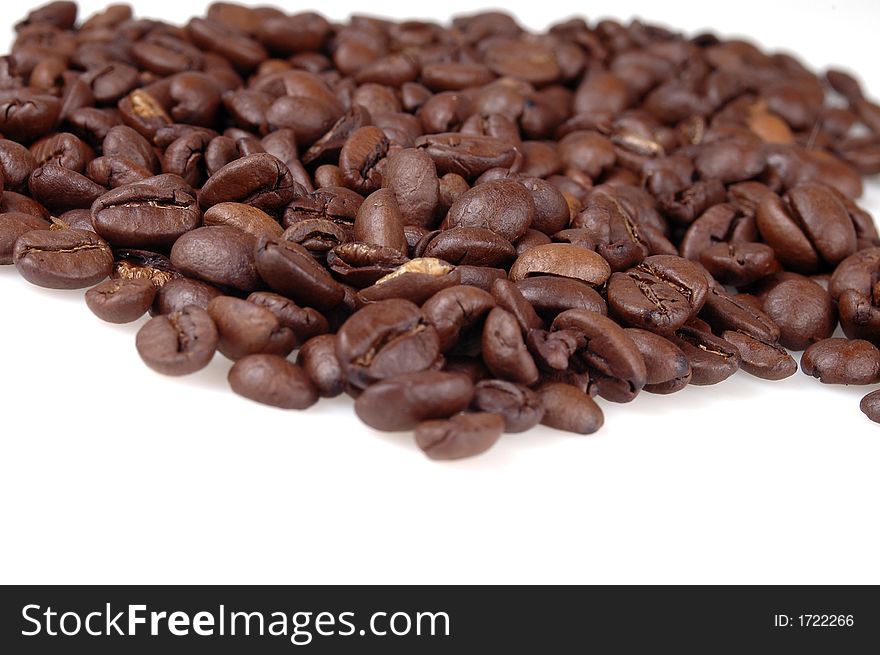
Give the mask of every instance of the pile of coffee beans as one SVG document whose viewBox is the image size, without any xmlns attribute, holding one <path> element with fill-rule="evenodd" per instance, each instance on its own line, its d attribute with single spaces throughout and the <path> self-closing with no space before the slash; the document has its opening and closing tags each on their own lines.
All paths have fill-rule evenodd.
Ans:
<svg viewBox="0 0 880 655">
<path fill-rule="evenodd" d="M 540 424 L 587 435 L 601 428 L 604 416 L 594 396 L 622 404 L 642 392 L 662 394 L 721 382 L 739 370 L 772 381 L 793 375 L 799 367 L 789 351 L 803 351 L 801 369 L 826 384 L 880 383 L 880 240 L 871 216 L 856 204 L 864 175 L 880 173 L 880 105 L 868 100 L 854 77 L 836 69 L 817 76 L 791 56 L 766 53 L 744 40 L 723 40 L 711 33 L 687 36 L 641 22 L 567 20 L 540 34 L 527 32 L 506 14 L 491 12 L 455 18 L 450 25 L 356 17 L 342 24 L 317 15 L 218 3 L 183 26 L 133 17 L 130 6 L 118 3 L 78 24 L 73 2 L 52 2 L 18 22 L 12 53 L 0 59 L 0 263 L 13 265 L 32 284 L 61 289 L 84 289 L 87 306 L 103 320 L 123 324 L 151 314 L 137 334 L 136 347 L 145 364 L 166 376 L 194 373 L 220 354 L 233 361 L 227 378 L 234 393 L 280 408 L 305 409 L 322 398 L 348 393 L 361 420 L 377 430 L 414 431 L 417 445 L 432 459 L 460 458 L 486 451 L 505 432 L 520 432 Z M 880 390 L 860 403 L 868 417 L 880 422 Z"/>
</svg>

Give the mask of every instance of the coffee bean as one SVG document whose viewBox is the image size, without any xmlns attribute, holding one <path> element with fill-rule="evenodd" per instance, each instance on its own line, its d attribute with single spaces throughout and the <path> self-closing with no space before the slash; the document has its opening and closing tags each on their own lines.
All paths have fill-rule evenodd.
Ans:
<svg viewBox="0 0 880 655">
<path fill-rule="evenodd" d="M 780 328 L 779 340 L 782 345 L 793 350 L 803 350 L 813 343 L 830 337 L 837 325 L 837 312 L 829 293 L 816 283 L 806 280 L 791 279 L 777 285 L 764 297 L 764 309 L 767 314 Z"/>
<path fill-rule="evenodd" d="M 419 137 L 416 141 L 415 146 L 426 153 L 433 161 L 439 174 L 455 173 L 467 179 L 472 180 L 491 168 L 500 167 L 508 167 L 514 163 L 518 153 L 514 147 L 492 137 L 464 136 L 454 133 L 442 133 Z"/>
<path fill-rule="evenodd" d="M 343 392 L 345 384 L 345 377 L 335 351 L 336 345 L 335 335 L 323 334 L 314 337 L 305 342 L 299 349 L 296 363 L 304 369 L 322 397 L 334 397 L 339 395 Z"/>
<path fill-rule="evenodd" d="M 415 431 L 415 439 L 417 444 L 429 458 L 437 460 L 454 460 L 481 454 L 493 446 L 501 436 L 504 424 L 501 417 L 491 413 L 462 413 L 446 420 L 432 420 L 420 422 Z"/>
<path fill-rule="evenodd" d="M 711 385 L 719 383 L 734 374 L 739 368 L 741 359 L 738 349 L 730 343 L 721 338 L 714 336 L 711 332 L 691 326 L 683 326 L 671 341 L 678 346 L 688 359 L 691 366 L 691 384 L 698 385 Z"/>
<path fill-rule="evenodd" d="M 611 271 L 607 261 L 593 251 L 569 244 L 548 244 L 530 249 L 518 257 L 510 268 L 510 280 L 519 281 L 535 275 L 549 275 L 572 278 L 594 286 L 602 285 L 609 278 Z"/>
<path fill-rule="evenodd" d="M 242 157 L 227 164 L 210 176 L 198 195 L 199 204 L 204 211 L 221 202 L 240 202 L 270 213 L 281 211 L 296 195 L 296 187 L 289 170 L 279 159 L 266 153 L 260 153 Z"/>
<path fill-rule="evenodd" d="M 48 230 L 51 225 L 47 221 L 35 216 L 18 212 L 0 213 L 0 264 L 13 264 L 13 253 L 16 240 L 22 235 L 34 230 Z"/>
<path fill-rule="evenodd" d="M 729 330 L 739 331 L 766 342 L 773 343 L 780 339 L 781 329 L 770 315 L 758 308 L 757 302 L 751 303 L 739 297 L 728 294 L 721 286 L 711 288 L 705 305 L 700 315 L 712 328 L 716 334 Z"/>
<path fill-rule="evenodd" d="M 167 315 L 191 305 L 207 310 L 208 305 L 212 299 L 222 295 L 221 291 L 215 287 L 202 281 L 178 276 L 167 281 L 157 290 L 151 314 L 156 315 Z"/>
<path fill-rule="evenodd" d="M 473 287 L 463 286 L 455 286 L 441 290 L 424 303 L 422 310 L 426 322 L 436 329 L 439 340 L 440 351 L 446 353 L 458 344 L 466 345 L 476 337 L 469 333 L 476 330 L 478 334 L 483 318 L 495 307 L 495 301 L 489 293 Z"/>
<path fill-rule="evenodd" d="M 512 314 L 499 307 L 495 307 L 489 313 L 486 319 L 482 335 L 482 353 L 484 361 L 493 375 L 499 378 L 529 386 L 536 383 L 539 378 L 539 372 L 533 358 L 526 347 L 518 322 Z"/>
<path fill-rule="evenodd" d="M 880 381 L 880 351 L 872 344 L 863 340 L 850 340 L 842 338 L 827 338 L 812 344 L 804 352 L 801 359 L 801 368 L 805 374 L 818 378 L 823 384 L 870 384 Z"/>
<path fill-rule="evenodd" d="M 218 344 L 219 336 L 214 322 L 205 310 L 194 306 L 190 306 L 169 314 L 152 318 L 138 331 L 136 342 L 138 353 L 146 364 L 155 371 L 167 375 L 185 375 L 198 371 L 210 363 Z"/>
<path fill-rule="evenodd" d="M 480 184 L 469 190 L 456 200 L 448 211 L 444 226 L 449 228 L 460 227 L 482 228 L 490 230 L 511 243 L 525 233 L 530 226 L 535 213 L 535 206 L 530 194 L 520 185 L 514 182 L 498 181 Z"/>
<path fill-rule="evenodd" d="M 561 312 L 571 309 L 581 309 L 607 315 L 607 308 L 605 300 L 593 288 L 578 280 L 550 275 L 540 275 L 519 280 L 515 283 L 517 288 L 522 294 L 524 298 L 544 320 L 550 321 Z"/>
<path fill-rule="evenodd" d="M 274 314 L 282 326 L 290 328 L 296 336 L 298 342 L 302 343 L 317 335 L 326 334 L 330 329 L 326 317 L 316 310 L 309 307 L 300 307 L 291 300 L 280 295 L 270 292 L 258 291 L 252 293 L 247 297 L 248 301 L 264 307 Z"/>
<path fill-rule="evenodd" d="M 383 185 L 392 191 L 397 202 L 403 223 L 413 225 L 428 226 L 432 223 L 435 211 L 440 201 L 440 187 L 434 162 L 425 152 L 415 149 L 402 149 L 389 153 L 382 180 Z"/>
<path fill-rule="evenodd" d="M 261 276 L 272 289 L 302 304 L 320 309 L 329 309 L 339 304 L 343 297 L 343 289 L 324 268 L 317 264 L 305 248 L 294 243 L 262 237 L 256 244 L 255 257 L 256 267 Z"/>
<path fill-rule="evenodd" d="M 472 403 L 472 408 L 478 411 L 497 415 L 502 418 L 505 432 L 515 433 L 527 431 L 539 423 L 544 416 L 544 408 L 538 395 L 528 387 L 499 379 L 490 379 L 477 382 Z"/>
<path fill-rule="evenodd" d="M 85 301 L 91 311 L 102 320 L 112 323 L 127 323 L 136 320 L 145 314 L 152 304 L 156 294 L 156 288 L 149 280 L 134 278 L 130 279 L 118 278 L 105 281 L 87 291 L 85 295 Z"/>
<path fill-rule="evenodd" d="M 355 403 L 355 410 L 359 418 L 369 426 L 381 431 L 399 431 L 413 429 L 422 421 L 447 418 L 467 409 L 474 395 L 474 385 L 466 375 L 436 371 L 423 371 L 416 373 L 401 374 L 372 384 L 359 395 Z M 499 417 L 497 422 L 499 434 L 504 423 Z"/>
<path fill-rule="evenodd" d="M 58 289 L 74 289 L 92 286 L 110 275 L 113 265 L 113 256 L 109 245 L 94 233 L 72 229 L 54 231 L 37 229 L 23 234 L 16 240 L 13 252 L 13 261 L 22 277 L 35 285 Z"/>
<path fill-rule="evenodd" d="M 296 344 L 296 336 L 290 328 L 282 326 L 272 312 L 262 306 L 229 296 L 217 296 L 209 302 L 207 310 L 216 325 L 219 335 L 218 350 L 230 359 L 237 360 L 248 355 L 260 353 L 286 356 L 291 352 Z"/>
<path fill-rule="evenodd" d="M 516 256 L 516 251 L 509 241 L 490 229 L 478 227 L 455 227 L 448 229 L 428 233 L 417 246 L 414 255 L 437 258 L 453 264 L 490 267 L 507 266 Z"/>
<path fill-rule="evenodd" d="M 409 252 L 403 229 L 403 218 L 394 192 L 389 189 L 379 189 L 368 196 L 359 208 L 354 222 L 353 234 L 354 240 L 394 249 L 405 255 Z"/>
<path fill-rule="evenodd" d="M 256 402 L 284 409 L 305 409 L 315 404 L 318 399 L 317 391 L 302 368 L 281 356 L 273 354 L 250 354 L 238 360 L 229 371 L 228 378 L 231 389 L 236 393 Z"/>
<path fill-rule="evenodd" d="M 764 341 L 745 333 L 733 331 L 724 331 L 721 337 L 736 348 L 741 357 L 740 368 L 750 374 L 763 379 L 778 380 L 789 377 L 797 371 L 797 364 L 794 359 L 784 348 L 777 344 Z"/>
<path fill-rule="evenodd" d="M 359 193 L 368 194 L 377 190 L 382 185 L 382 174 L 377 165 L 387 154 L 389 146 L 389 141 L 381 129 L 373 126 L 364 126 L 352 133 L 341 150 L 339 158 L 339 165 L 345 185 Z"/>
<path fill-rule="evenodd" d="M 552 382 L 541 385 L 537 390 L 544 412 L 541 423 L 550 427 L 580 434 L 591 434 L 599 430 L 604 422 L 604 416 L 601 409 L 591 397 L 574 386 L 562 383 Z"/>
<path fill-rule="evenodd" d="M 880 391 L 875 391 L 866 395 L 860 402 L 860 410 L 872 421 L 880 423 Z"/>
<path fill-rule="evenodd" d="M 115 246 L 141 248 L 170 248 L 178 238 L 201 224 L 202 216 L 195 198 L 182 188 L 158 189 L 148 184 L 134 184 L 117 188 L 98 197 L 91 206 L 93 224 L 96 232 Z"/>
<path fill-rule="evenodd" d="M 237 228 L 255 237 L 279 238 L 283 234 L 283 229 L 277 221 L 261 210 L 248 204 L 233 202 L 224 202 L 213 205 L 205 213 L 203 219 L 205 226 L 226 225 Z"/>
<path fill-rule="evenodd" d="M 420 305 L 440 290 L 459 284 L 461 280 L 456 268 L 452 265 L 434 258 L 423 257 L 410 260 L 400 266 L 393 272 L 378 280 L 371 286 L 364 289 L 357 294 L 360 302 L 369 303 L 395 298 L 402 298 Z"/>
<path fill-rule="evenodd" d="M 36 169 L 32 172 L 28 181 L 28 188 L 32 197 L 51 211 L 59 213 L 72 209 L 91 207 L 92 203 L 108 190 L 81 174 L 56 164 L 47 164 Z"/>
<path fill-rule="evenodd" d="M 636 328 L 626 328 L 626 333 L 635 344 L 641 354 L 645 364 L 646 372 L 646 382 L 643 389 L 649 393 L 667 394 L 676 392 L 687 386 L 691 379 L 691 369 L 689 361 L 680 348 L 664 337 L 649 331 Z"/>
<path fill-rule="evenodd" d="M 248 292 L 255 290 L 259 285 L 259 277 L 256 266 L 254 252 L 257 243 L 253 236 L 229 226 L 211 226 L 194 229 L 178 238 L 171 250 L 171 263 L 184 274 L 221 287 L 226 287 Z"/>
</svg>

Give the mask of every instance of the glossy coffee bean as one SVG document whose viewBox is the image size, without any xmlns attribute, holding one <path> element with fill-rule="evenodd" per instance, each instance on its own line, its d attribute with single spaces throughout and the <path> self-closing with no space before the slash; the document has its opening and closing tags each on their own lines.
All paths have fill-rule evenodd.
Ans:
<svg viewBox="0 0 880 655">
<path fill-rule="evenodd" d="M 49 222 L 41 218 L 28 214 L 18 212 L 0 213 L 0 264 L 12 264 L 14 247 L 17 239 L 28 232 L 35 230 L 47 230 L 51 227 Z"/>
<path fill-rule="evenodd" d="M 540 423 L 549 427 L 580 434 L 591 434 L 599 430 L 604 422 L 604 416 L 601 409 L 589 395 L 569 384 L 551 382 L 541 385 L 537 391 L 545 412 Z"/>
<path fill-rule="evenodd" d="M 750 374 L 763 379 L 778 380 L 789 377 L 797 371 L 797 363 L 785 348 L 776 343 L 769 343 L 742 332 L 730 331 L 724 331 L 721 336 L 726 341 L 734 346 L 739 353 L 741 359 L 740 368 Z"/>
<path fill-rule="evenodd" d="M 474 385 L 468 377 L 461 374 L 436 371 L 424 371 L 398 375 L 372 384 L 359 395 L 355 403 L 355 411 L 361 420 L 374 429 L 385 431 L 400 431 L 414 429 L 420 422 L 432 419 L 445 419 L 465 410 L 470 404 L 474 394 Z M 498 418 L 499 432 L 504 423 Z"/>
<path fill-rule="evenodd" d="M 452 460 L 479 455 L 493 446 L 501 436 L 504 425 L 503 419 L 495 414 L 479 412 L 460 414 L 445 420 L 432 420 L 420 422 L 415 431 L 415 439 L 417 444 L 429 458 L 436 460 Z"/>
<path fill-rule="evenodd" d="M 218 331 L 213 321 L 206 311 L 193 305 L 169 314 L 152 318 L 138 331 L 136 342 L 138 352 L 144 362 L 152 369 L 162 374 L 176 376 L 189 374 L 197 371 L 208 365 L 213 357 L 219 341 Z"/>
<path fill-rule="evenodd" d="M 487 379 L 476 383 L 474 397 L 472 403 L 472 408 L 479 411 L 498 415 L 502 418 L 505 432 L 515 433 L 529 430 L 540 422 L 544 414 L 544 409 L 539 397 L 535 392 L 528 387 L 504 380 L 496 379 Z"/>
<path fill-rule="evenodd" d="M 55 289 L 74 289 L 92 286 L 109 276 L 113 267 L 113 255 L 109 245 L 94 233 L 72 229 L 60 230 L 35 230 L 25 233 L 16 240 L 13 252 L 13 261 L 20 274 L 32 284 Z"/>
<path fill-rule="evenodd" d="M 118 278 L 104 281 L 86 292 L 85 301 L 91 311 L 102 320 L 112 323 L 127 323 L 136 320 L 145 314 L 152 304 L 156 294 L 156 287 L 148 280 L 135 278 L 131 279 Z"/>
<path fill-rule="evenodd" d="M 286 356 L 292 351 L 296 343 L 296 337 L 292 330 L 282 325 L 271 311 L 254 303 L 228 296 L 218 296 L 209 302 L 207 310 L 217 327 L 219 337 L 218 350 L 230 359 L 237 360 L 248 355 L 260 353 Z"/>
<path fill-rule="evenodd" d="M 256 241 L 253 236 L 229 226 L 199 227 L 179 237 L 171 250 L 170 258 L 173 265 L 185 275 L 196 278 L 217 286 L 231 288 L 247 292 L 256 290 L 260 283 L 254 256 Z"/>
<path fill-rule="evenodd" d="M 305 409 L 315 404 L 318 399 L 318 392 L 303 369 L 281 356 L 274 354 L 250 354 L 239 359 L 229 371 L 228 378 L 231 389 L 237 394 L 259 403 L 286 409 Z"/>
<path fill-rule="evenodd" d="M 829 338 L 814 343 L 805 350 L 801 359 L 801 368 L 805 374 L 818 378 L 823 384 L 870 384 L 880 381 L 880 351 L 872 344 L 863 340 L 851 340 L 840 338 Z"/>
<path fill-rule="evenodd" d="M 880 391 L 874 391 L 862 398 L 860 402 L 860 410 L 871 420 L 877 423 L 880 423 Z"/>
<path fill-rule="evenodd" d="M 339 395 L 343 392 L 345 385 L 345 377 L 336 354 L 336 339 L 334 335 L 324 334 L 311 338 L 300 346 L 297 357 L 297 364 L 303 368 L 322 397 L 334 397 Z"/>
</svg>

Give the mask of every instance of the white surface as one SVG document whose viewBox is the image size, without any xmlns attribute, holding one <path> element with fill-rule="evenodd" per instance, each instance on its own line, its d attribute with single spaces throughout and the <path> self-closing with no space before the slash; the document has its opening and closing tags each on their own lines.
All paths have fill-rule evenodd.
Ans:
<svg viewBox="0 0 880 655">
<path fill-rule="evenodd" d="M 132 343 L 139 323 L 120 327 L 103 324 L 87 310 L 80 292 L 55 292 L 27 285 L 11 267 L 2 267 L 0 337 L 2 432 L 0 439 L 0 582 L 179 583 L 449 583 L 466 582 L 880 583 L 878 521 L 880 429 L 860 414 L 857 401 L 869 389 L 826 387 L 802 374 L 775 384 L 740 373 L 717 387 L 690 388 L 670 398 L 644 394 L 627 406 L 602 402 L 607 424 L 596 436 L 581 437 L 543 429 L 506 437 L 485 457 L 445 465 L 427 461 L 407 434 L 383 435 L 357 423 L 348 397 L 323 402 L 307 412 L 283 412 L 248 402 L 226 389 L 227 360 L 218 355 L 208 369 L 184 379 L 163 378 L 142 365 Z M 788 47 L 816 67 L 835 62 L 858 70 L 870 89 L 880 96 L 876 48 L 876 3 L 737 2 L 732 4 L 616 2 L 617 17 L 639 13 L 691 31 L 720 25 L 724 34 L 748 33 L 768 47 Z M 474 2 L 405 4 L 371 1 L 371 13 L 404 17 L 413 10 L 436 17 L 474 9 Z M 537 28 L 573 13 L 582 5 L 511 4 L 524 23 Z M 148 14 L 180 21 L 204 8 L 202 2 L 153 2 Z M 2 9 L 3 38 L 25 10 L 21 4 Z M 340 19 L 356 6 L 352 3 L 325 2 L 324 13 Z M 880 189 L 873 187 L 865 206 L 880 214 Z M 84 2 L 83 16 L 104 3 Z"/>
</svg>

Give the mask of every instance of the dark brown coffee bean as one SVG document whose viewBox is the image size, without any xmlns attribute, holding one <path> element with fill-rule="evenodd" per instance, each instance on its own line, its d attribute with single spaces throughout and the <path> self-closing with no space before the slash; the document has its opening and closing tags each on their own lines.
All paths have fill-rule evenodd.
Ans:
<svg viewBox="0 0 880 655">
<path fill-rule="evenodd" d="M 13 253 L 16 240 L 25 233 L 35 230 L 47 230 L 51 227 L 49 222 L 41 218 L 28 214 L 18 212 L 0 213 L 0 264 L 4 265 L 13 264 Z"/>
<path fill-rule="evenodd" d="M 203 217 L 194 197 L 181 188 L 158 189 L 148 184 L 134 184 L 114 189 L 98 197 L 91 206 L 93 224 L 96 232 L 115 246 L 139 248 L 169 248 L 183 235 L 199 226 Z"/>
<path fill-rule="evenodd" d="M 5 189 L 18 190 L 24 190 L 31 174 L 38 165 L 32 153 L 23 145 L 7 139 L 0 139 L 0 171 L 2 175 Z"/>
<path fill-rule="evenodd" d="M 510 269 L 510 279 L 516 282 L 535 275 L 550 275 L 575 279 L 593 286 L 599 286 L 609 279 L 611 270 L 607 262 L 597 253 L 575 245 L 558 243 L 538 246 L 527 251 L 518 257 Z"/>
<path fill-rule="evenodd" d="M 482 351 L 484 362 L 495 377 L 530 386 L 539 380 L 539 372 L 533 358 L 526 347 L 518 322 L 512 314 L 496 306 L 489 313 L 484 324 L 482 336 Z"/>
<path fill-rule="evenodd" d="M 515 162 L 518 153 L 512 145 L 491 137 L 465 136 L 454 133 L 439 133 L 420 137 L 416 140 L 415 147 L 425 152 L 433 161 L 436 166 L 438 174 L 456 173 L 466 179 L 472 180 L 491 168 L 502 167 L 509 167 Z"/>
<path fill-rule="evenodd" d="M 144 362 L 152 369 L 162 374 L 178 376 L 193 373 L 207 366 L 213 357 L 219 338 L 216 326 L 206 311 L 198 307 L 190 306 L 165 316 L 158 316 L 151 319 L 138 330 L 136 342 L 138 352 Z"/>
<path fill-rule="evenodd" d="M 492 295 L 478 288 L 465 286 L 455 286 L 441 290 L 424 303 L 422 310 L 425 321 L 436 329 L 439 340 L 440 351 L 445 353 L 451 350 L 457 345 L 463 346 L 468 342 L 478 341 L 482 322 L 487 313 L 496 306 Z"/>
<path fill-rule="evenodd" d="M 58 99 L 37 89 L 25 88 L 0 90 L 0 131 L 5 137 L 20 141 L 28 142 L 44 135 L 50 131 L 55 124 L 60 112 L 61 105 Z"/>
<path fill-rule="evenodd" d="M 735 286 L 744 286 L 755 282 L 779 270 L 780 266 L 776 259 L 773 249 L 765 244 L 757 243 L 718 243 L 700 252 L 699 260 L 716 279 L 723 284 L 729 284 Z"/>
<path fill-rule="evenodd" d="M 336 353 L 348 382 L 358 388 L 364 388 L 376 381 L 406 373 L 424 371 L 430 368 L 440 353 L 439 340 L 436 329 L 427 323 L 416 305 L 406 300 L 394 299 L 367 305 L 353 314 L 340 328 L 337 334 Z"/>
<path fill-rule="evenodd" d="M 247 204 L 235 202 L 223 202 L 214 205 L 206 211 L 203 217 L 204 226 L 225 225 L 237 228 L 259 239 L 260 237 L 275 238 L 280 238 L 284 230 L 277 221 L 263 211 Z"/>
<path fill-rule="evenodd" d="M 636 328 L 626 328 L 626 333 L 635 344 L 644 359 L 647 375 L 644 390 L 651 393 L 666 394 L 677 392 L 689 384 L 691 377 L 691 370 L 689 361 L 680 348 L 664 337 L 649 331 Z"/>
<path fill-rule="evenodd" d="M 793 357 L 782 347 L 775 343 L 769 343 L 742 332 L 730 331 L 724 331 L 721 337 L 736 348 L 741 357 L 740 368 L 750 374 L 763 379 L 778 380 L 789 377 L 797 371 L 797 364 Z"/>
<path fill-rule="evenodd" d="M 13 261 L 23 278 L 35 285 L 58 289 L 73 289 L 91 287 L 110 275 L 113 265 L 113 256 L 109 245 L 94 233 L 72 229 L 60 230 L 36 230 L 25 233 L 16 240 L 13 252 Z"/>
<path fill-rule="evenodd" d="M 589 372 L 591 380 L 596 383 L 600 395 L 615 402 L 627 402 L 633 399 L 645 385 L 647 376 L 644 359 L 635 343 L 619 325 L 602 314 L 576 309 L 563 311 L 553 321 L 550 331 L 570 331 L 576 337 L 578 349 L 576 355 Z"/>
<path fill-rule="evenodd" d="M 86 169 L 87 176 L 98 184 L 107 188 L 114 189 L 122 186 L 139 182 L 152 176 L 152 171 L 126 159 L 115 157 L 96 157 L 89 162 Z"/>
<path fill-rule="evenodd" d="M 519 324 L 521 331 L 525 334 L 534 329 L 542 329 L 544 325 L 534 308 L 526 299 L 521 291 L 516 285 L 505 278 L 494 280 L 491 289 L 491 294 L 496 304 L 512 314 Z"/>
<path fill-rule="evenodd" d="M 474 395 L 474 385 L 466 375 L 436 371 L 422 371 L 417 373 L 402 374 L 375 383 L 365 389 L 355 402 L 355 411 L 360 419 L 369 426 L 382 431 L 400 431 L 414 429 L 421 421 L 447 418 L 467 409 Z M 504 423 L 498 418 L 499 433 Z"/>
<path fill-rule="evenodd" d="M 183 235 L 175 242 L 170 255 L 172 264 L 185 275 L 197 278 L 214 285 L 250 292 L 255 290 L 261 282 L 256 268 L 254 253 L 256 241 L 253 236 L 229 226 L 212 226 L 198 228 Z"/>
<path fill-rule="evenodd" d="M 475 410 L 498 415 L 503 419 L 504 431 L 511 433 L 524 432 L 539 424 L 544 414 L 544 409 L 539 397 L 536 393 L 527 387 L 504 380 L 496 379 L 477 381 L 471 407 Z"/>
<path fill-rule="evenodd" d="M 382 184 L 382 174 L 376 165 L 388 154 L 389 142 L 382 130 L 374 126 L 364 126 L 352 133 L 342 148 L 339 158 L 339 165 L 344 181 L 349 188 L 365 195 L 376 191 Z"/>
<path fill-rule="evenodd" d="M 152 315 L 167 315 L 191 305 L 207 310 L 208 305 L 213 298 L 220 296 L 222 292 L 215 287 L 202 281 L 183 277 L 171 278 L 158 288 L 151 312 Z"/>
<path fill-rule="evenodd" d="M 424 226 L 429 226 L 433 223 L 434 215 L 440 201 L 439 183 L 435 164 L 427 154 L 417 149 L 402 149 L 389 153 L 382 179 L 383 186 L 391 190 L 394 194 L 404 224 Z"/>
<path fill-rule="evenodd" d="M 818 378 L 822 383 L 833 384 L 871 384 L 880 380 L 880 350 L 865 340 L 851 340 L 840 338 L 828 338 L 812 344 L 805 350 L 801 360 L 801 368 L 805 374 Z"/>
<path fill-rule="evenodd" d="M 331 277 L 329 273 L 314 260 L 305 248 L 294 243 L 262 237 L 257 243 L 255 253 L 256 267 L 264 281 L 275 291 L 291 298 L 298 303 L 320 309 L 329 309 L 341 303 L 344 293 L 342 287 Z"/>
<path fill-rule="evenodd" d="M 841 294 L 838 301 L 838 307 L 841 326 L 845 335 L 851 339 L 862 339 L 867 340 L 877 345 L 880 341 L 880 308 L 874 305 L 870 298 L 853 289 L 848 289 Z"/>
<path fill-rule="evenodd" d="M 860 410 L 872 421 L 880 423 L 880 391 L 875 391 L 866 395 L 860 402 Z"/>
<path fill-rule="evenodd" d="M 691 384 L 698 385 L 711 385 L 719 383 L 734 374 L 739 368 L 741 360 L 738 349 L 722 338 L 714 336 L 709 331 L 686 325 L 680 329 L 672 340 L 681 350 L 689 360 L 692 372 Z"/>
<path fill-rule="evenodd" d="M 358 299 L 364 303 L 371 303 L 394 298 L 401 298 L 420 305 L 440 290 L 460 284 L 461 278 L 455 266 L 434 258 L 423 257 L 413 259 L 400 266 L 393 272 L 378 280 L 375 284 L 358 292 Z"/>
<path fill-rule="evenodd" d="M 739 331 L 769 343 L 773 343 L 780 339 L 780 328 L 772 317 L 757 307 L 757 303 L 751 303 L 736 296 L 730 295 L 719 286 L 710 289 L 707 301 L 700 315 L 712 328 L 716 334 L 729 330 Z"/>
<path fill-rule="evenodd" d="M 271 214 L 281 210 L 296 196 L 296 185 L 287 167 L 277 158 L 265 152 L 242 157 L 225 165 L 215 173 L 211 175 L 199 193 L 199 203 L 204 211 L 220 202 L 239 202 L 253 206 Z"/>
<path fill-rule="evenodd" d="M 85 176 L 56 164 L 48 164 L 34 170 L 29 178 L 28 187 L 31 196 L 51 211 L 57 214 L 72 209 L 89 208 L 95 200 L 108 190 L 97 184 Z"/>
<path fill-rule="evenodd" d="M 343 392 L 345 384 L 345 377 L 335 352 L 336 344 L 335 335 L 323 334 L 314 337 L 305 342 L 299 349 L 296 363 L 304 369 L 322 397 L 336 397 Z"/>
<path fill-rule="evenodd" d="M 249 295 L 246 300 L 264 307 L 274 314 L 282 326 L 290 328 L 296 336 L 299 343 L 303 343 L 315 336 L 327 333 L 330 329 L 327 319 L 315 309 L 307 307 L 300 307 L 291 300 L 283 296 L 271 292 L 257 291 Z"/>
<path fill-rule="evenodd" d="M 238 360 L 229 371 L 228 378 L 230 386 L 234 392 L 256 402 L 284 409 L 305 409 L 315 404 L 318 399 L 317 391 L 302 368 L 281 356 L 272 354 L 250 354 Z"/>
<path fill-rule="evenodd" d="M 780 328 L 779 342 L 784 346 L 793 350 L 803 350 L 813 343 L 830 337 L 837 325 L 837 312 L 829 293 L 816 283 L 806 280 L 791 279 L 778 284 L 765 296 L 763 306 L 766 313 Z"/>
<path fill-rule="evenodd" d="M 65 168 L 81 173 L 85 171 L 86 165 L 96 156 L 91 147 L 73 134 L 63 132 L 47 136 L 31 145 L 30 150 L 38 167 L 51 163 L 57 164 Z"/>
<path fill-rule="evenodd" d="M 561 312 L 571 309 L 581 309 L 607 315 L 607 306 L 602 296 L 585 283 L 571 278 L 557 277 L 550 275 L 542 275 L 523 279 L 516 282 L 516 286 L 526 300 L 544 320 L 550 321 Z"/>
<path fill-rule="evenodd" d="M 105 281 L 87 291 L 85 295 L 85 301 L 91 311 L 102 320 L 112 323 L 127 323 L 136 320 L 145 314 L 152 304 L 156 294 L 156 288 L 149 280 L 139 279 L 124 279 L 118 278 Z"/>
<path fill-rule="evenodd" d="M 496 181 L 477 185 L 458 198 L 450 208 L 444 223 L 444 228 L 469 227 L 489 229 L 508 241 L 513 242 L 525 233 L 530 226 L 535 213 L 535 207 L 531 195 L 519 184 L 509 181 Z"/>
<path fill-rule="evenodd" d="M 508 240 L 489 229 L 477 227 L 454 227 L 428 234 L 416 248 L 414 254 L 421 256 L 441 259 L 452 264 L 488 267 L 507 266 L 516 256 L 516 251 Z"/>
<path fill-rule="evenodd" d="M 407 255 L 408 249 L 403 229 L 403 217 L 393 190 L 389 189 L 379 189 L 368 196 L 360 206 L 354 222 L 353 233 L 354 240 L 398 250 L 402 255 Z"/>
<path fill-rule="evenodd" d="M 591 434 L 599 430 L 604 422 L 604 416 L 601 409 L 591 397 L 576 387 L 569 384 L 552 382 L 541 385 L 537 390 L 544 412 L 541 424 L 557 429 L 580 434 Z"/>
<path fill-rule="evenodd" d="M 228 359 L 236 360 L 251 354 L 261 353 L 285 356 L 292 351 L 296 343 L 296 337 L 292 330 L 281 325 L 273 313 L 264 307 L 241 299 L 227 296 L 218 296 L 209 302 L 207 311 L 214 321 L 220 337 L 218 348 Z"/>
<path fill-rule="evenodd" d="M 481 454 L 493 446 L 501 436 L 504 424 L 502 418 L 494 414 L 477 412 L 460 414 L 446 420 L 432 420 L 420 422 L 415 431 L 415 439 L 417 444 L 429 458 L 436 460 L 454 460 Z"/>
</svg>

